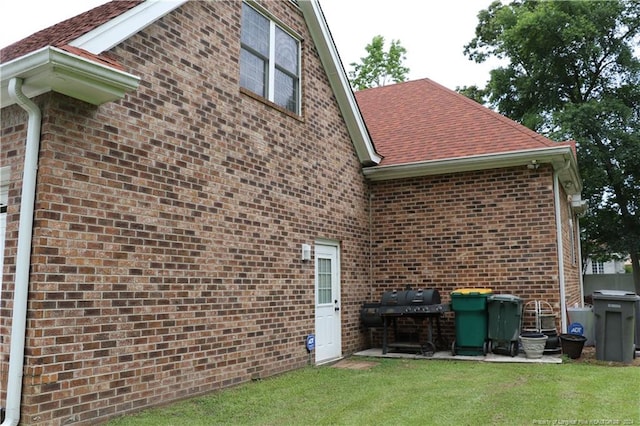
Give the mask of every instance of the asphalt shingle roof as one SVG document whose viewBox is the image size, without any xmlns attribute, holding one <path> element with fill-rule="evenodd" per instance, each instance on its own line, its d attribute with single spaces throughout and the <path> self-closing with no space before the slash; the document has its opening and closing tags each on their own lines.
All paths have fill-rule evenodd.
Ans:
<svg viewBox="0 0 640 426">
<path fill-rule="evenodd" d="M 81 49 L 72 50 L 67 44 L 143 2 L 142 0 L 119 0 L 107 3 L 35 33 L 0 50 L 0 63 L 7 62 L 47 46 L 58 47 L 76 54 L 80 53 Z M 103 58 L 83 51 L 84 55 L 94 60 L 109 62 L 108 58 Z M 117 65 L 112 62 L 111 66 Z"/>
<path fill-rule="evenodd" d="M 378 152 L 385 157 L 380 165 L 394 165 L 425 161 L 467 157 L 559 146 L 557 143 L 467 98 L 428 79 L 423 79 L 359 91 L 355 95 L 368 129 Z"/>
</svg>

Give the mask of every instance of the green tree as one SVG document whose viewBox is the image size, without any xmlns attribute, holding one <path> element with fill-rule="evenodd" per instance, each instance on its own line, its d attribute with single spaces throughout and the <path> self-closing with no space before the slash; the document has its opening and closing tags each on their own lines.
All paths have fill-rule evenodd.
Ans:
<svg viewBox="0 0 640 426">
<path fill-rule="evenodd" d="M 362 90 L 367 88 L 384 86 L 390 82 L 396 83 L 405 81 L 410 68 L 401 65 L 406 58 L 406 49 L 402 47 L 399 40 L 392 40 L 388 51 L 384 50 L 385 41 L 384 37 L 380 35 L 375 35 L 372 40 L 365 48 L 368 55 L 362 58 L 360 63 L 351 63 L 352 71 L 349 72 L 349 79 L 353 88 L 357 90 Z"/>
<path fill-rule="evenodd" d="M 477 103 L 484 104 L 487 95 L 485 91 L 481 89 L 474 85 L 470 86 L 456 87 L 456 91 L 461 94 L 472 100 L 476 101 Z"/>
<path fill-rule="evenodd" d="M 636 0 L 586 1 L 546 1 L 518 0 L 506 5 L 496 1 L 478 15 L 479 21 L 474 38 L 465 48 L 465 53 L 475 62 L 482 62 L 491 57 L 503 58 L 509 64 L 491 71 L 489 81 L 485 89 L 465 88 L 469 93 L 480 93 L 489 105 L 511 118 L 556 140 L 573 139 L 577 141 L 579 167 L 584 183 L 583 197 L 589 201 L 589 209 L 583 221 L 583 251 L 585 255 L 608 253 L 630 253 L 636 290 L 640 294 L 640 115 L 640 2 Z"/>
</svg>

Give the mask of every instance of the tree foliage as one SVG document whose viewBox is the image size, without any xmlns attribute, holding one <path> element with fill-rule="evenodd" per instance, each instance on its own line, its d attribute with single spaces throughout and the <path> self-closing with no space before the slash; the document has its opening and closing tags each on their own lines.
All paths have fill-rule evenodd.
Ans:
<svg viewBox="0 0 640 426">
<path fill-rule="evenodd" d="M 491 106 L 513 119 L 556 140 L 573 139 L 577 141 L 579 167 L 584 184 L 583 195 L 590 207 L 583 221 L 583 251 L 584 255 L 608 253 L 629 253 L 632 260 L 636 291 L 640 293 L 640 100 L 640 3 L 636 0 L 584 1 L 546 1 L 518 0 L 506 5 L 496 1 L 480 13 L 475 37 L 465 48 L 465 52 L 473 61 L 482 62 L 491 56 L 508 60 L 508 65 L 491 70 L 489 83 L 484 89 L 464 88 L 468 92 L 478 94 Z"/>
<path fill-rule="evenodd" d="M 405 81 L 406 77 L 409 72 L 409 68 L 403 66 L 403 62 L 406 58 L 406 49 L 401 45 L 399 40 L 392 40 L 388 51 L 384 50 L 385 41 L 384 37 L 380 35 L 375 35 L 372 40 L 365 48 L 368 55 L 362 58 L 360 63 L 351 63 L 352 71 L 349 72 L 349 79 L 353 88 L 357 90 L 362 90 L 367 88 L 383 86 L 391 82 L 397 83 Z"/>
<path fill-rule="evenodd" d="M 481 89 L 474 85 L 470 86 L 456 87 L 456 91 L 461 94 L 472 100 L 476 101 L 477 103 L 484 104 L 487 94 L 485 90 Z"/>
</svg>

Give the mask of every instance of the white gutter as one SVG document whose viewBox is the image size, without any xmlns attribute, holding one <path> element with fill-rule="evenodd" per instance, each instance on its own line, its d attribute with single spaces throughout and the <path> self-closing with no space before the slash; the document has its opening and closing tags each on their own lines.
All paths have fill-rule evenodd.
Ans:
<svg viewBox="0 0 640 426">
<path fill-rule="evenodd" d="M 572 200 L 571 204 L 572 208 L 572 212 L 575 217 L 575 231 L 578 239 L 577 250 L 577 260 L 579 273 L 580 293 L 580 307 L 584 307 L 584 279 L 583 274 L 582 253 L 580 241 L 580 237 L 581 233 L 580 228 L 580 218 L 586 211 L 588 207 L 588 202 L 581 199 L 581 195 L 572 195 Z M 568 322 L 571 323 L 571 318 L 568 318 Z"/>
<path fill-rule="evenodd" d="M 424 161 L 385 166 L 385 165 L 369 167 L 363 169 L 364 176 L 373 181 L 377 181 L 453 173 L 521 166 L 533 164 L 552 164 L 555 170 L 559 171 L 559 176 L 567 192 L 571 194 L 580 194 L 583 185 L 577 172 L 577 164 L 571 147 L 566 145 L 560 145 L 556 147 L 551 147 L 494 153 L 464 157 L 458 157 Z M 572 167 L 564 167 L 567 161 Z"/>
<path fill-rule="evenodd" d="M 127 92 L 137 89 L 140 81 L 139 77 L 133 75 L 106 65 L 52 46 L 47 46 L 5 63 L 0 64 L 0 107 L 5 107 L 15 103 L 14 97 L 8 95 L 8 82 L 15 77 L 24 82 L 21 92 L 30 98 L 51 91 L 63 94 L 96 105 L 121 99 Z"/>
<path fill-rule="evenodd" d="M 565 289 L 564 255 L 562 228 L 561 208 L 560 199 L 560 187 L 559 175 L 570 167 L 571 162 L 567 161 L 563 167 L 555 170 L 553 176 L 553 186 L 555 206 L 556 224 L 557 249 L 558 253 L 558 269 L 560 298 L 561 320 L 561 332 L 566 334 L 567 326 L 567 311 Z"/>
<path fill-rule="evenodd" d="M 583 275 L 582 254 L 581 245 L 579 240 L 580 238 L 580 233 L 579 216 L 576 216 L 576 233 L 578 240 L 577 260 L 578 264 L 580 292 L 580 298 L 579 307 L 584 307 L 584 280 Z M 640 315 L 639 311 L 636 315 Z"/>
<path fill-rule="evenodd" d="M 38 160 L 41 126 L 41 112 L 37 105 L 24 95 L 22 91 L 22 79 L 13 78 L 9 81 L 8 90 L 9 94 L 28 114 L 28 122 L 22 186 L 17 253 L 14 292 L 10 355 L 7 385 L 6 416 L 2 426 L 16 426 L 20 419 L 20 407 L 24 361 L 24 353 L 29 282 L 30 259 L 31 249 Z"/>
</svg>

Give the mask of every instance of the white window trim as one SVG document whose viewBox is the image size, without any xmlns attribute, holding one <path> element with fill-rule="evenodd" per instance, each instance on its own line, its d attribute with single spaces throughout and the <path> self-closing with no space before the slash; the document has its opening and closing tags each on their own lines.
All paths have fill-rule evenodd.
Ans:
<svg viewBox="0 0 640 426">
<path fill-rule="evenodd" d="M 592 260 L 591 262 L 592 274 L 596 275 L 599 274 L 604 274 L 604 262 Z"/>
<path fill-rule="evenodd" d="M 266 18 L 269 22 L 269 33 L 270 41 L 269 46 L 268 79 L 266 91 L 267 93 L 266 99 L 275 104 L 275 28 L 276 26 L 296 40 L 298 44 L 298 55 L 297 88 L 296 111 L 292 112 L 286 108 L 279 105 L 282 108 L 294 114 L 301 115 L 302 107 L 302 42 L 303 38 L 299 34 L 292 30 L 280 20 L 275 17 L 259 4 L 252 0 L 247 0 L 245 3 Z"/>
</svg>

